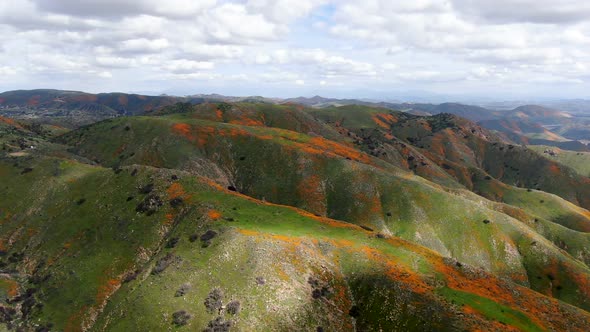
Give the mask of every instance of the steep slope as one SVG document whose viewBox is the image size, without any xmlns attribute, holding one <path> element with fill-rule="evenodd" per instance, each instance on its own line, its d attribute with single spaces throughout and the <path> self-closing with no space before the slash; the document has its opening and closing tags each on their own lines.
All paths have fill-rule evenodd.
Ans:
<svg viewBox="0 0 590 332">
<path fill-rule="evenodd" d="M 515 150 L 497 137 L 466 120 L 447 115 L 424 118 L 384 109 L 358 106 L 312 110 L 293 105 L 215 103 L 199 105 L 176 105 L 150 116 L 111 119 L 77 129 L 47 143 L 46 137 L 4 121 L 10 135 L 38 140 L 38 149 L 16 146 L 0 154 L 0 291 L 8 300 L 0 300 L 0 321 L 12 328 L 77 331 L 164 330 L 182 329 L 237 330 L 416 330 L 586 330 L 590 324 L 590 234 L 586 228 L 590 212 L 555 195 L 510 185 L 507 176 L 492 177 L 488 159 L 513 160 L 493 149 Z M 519 164 L 525 166 L 533 159 L 526 157 Z"/>
<path fill-rule="evenodd" d="M 396 146 L 400 139 L 407 145 L 417 147 L 426 156 L 468 188 L 473 188 L 473 172 L 479 173 L 484 177 L 489 175 L 509 185 L 540 189 L 552 193 L 583 207 L 590 206 L 588 199 L 590 191 L 589 179 L 575 174 L 567 167 L 560 171 L 559 165 L 519 146 L 507 144 L 498 136 L 467 120 L 448 114 L 441 114 L 430 117 L 420 117 L 392 111 L 386 112 L 382 109 L 374 109 L 358 106 L 354 109 L 350 107 L 330 108 L 310 111 L 316 116 L 337 126 L 343 126 L 366 139 L 370 138 L 376 141 L 373 146 L 387 144 Z M 430 163 L 426 162 L 413 167 L 416 173 L 429 178 L 427 173 L 421 167 L 432 169 Z M 412 161 L 418 159 L 414 156 L 408 156 Z"/>
<path fill-rule="evenodd" d="M 517 157 L 500 155 L 490 156 L 487 162 L 503 165 L 516 179 L 491 176 L 481 158 L 488 150 L 509 151 L 523 148 L 503 144 L 500 138 L 465 120 L 449 115 L 440 115 L 428 118 L 411 116 L 406 114 L 394 112 L 384 113 L 382 109 L 369 109 L 362 107 L 342 107 L 330 109 L 313 110 L 312 113 L 337 127 L 345 124 L 353 135 L 356 131 L 362 138 L 357 142 L 383 160 L 391 162 L 391 150 L 397 149 L 400 155 L 407 157 L 407 163 L 395 163 L 401 167 L 406 167 L 421 176 L 441 184 L 448 186 L 449 179 L 439 175 L 441 171 L 470 190 L 489 199 L 513 205 L 509 208 L 496 207 L 538 229 L 543 229 L 542 233 L 561 247 L 566 248 L 576 257 L 581 257 L 584 262 L 589 262 L 585 241 L 587 234 L 572 236 L 569 231 L 550 226 L 551 232 L 537 225 L 546 221 L 565 226 L 575 231 L 588 232 L 590 228 L 589 212 L 570 203 L 557 196 L 534 190 L 521 188 L 511 185 L 519 181 L 520 173 L 513 163 L 519 163 L 531 170 L 524 174 L 535 174 L 549 182 L 556 185 L 558 190 L 565 190 L 570 193 L 580 189 L 558 186 L 572 180 L 567 175 L 556 180 L 542 169 L 533 169 L 549 160 L 536 157 L 519 159 L 521 154 L 515 153 Z M 524 155 L 531 155 L 532 151 L 524 151 Z M 578 181 L 588 181 L 578 176 Z M 412 150 L 411 143 L 416 146 Z"/>
<path fill-rule="evenodd" d="M 549 146 L 536 145 L 532 145 L 527 147 L 536 152 L 544 157 L 557 161 L 561 164 L 571 168 L 575 170 L 580 174 L 587 177 L 590 177 L 590 153 L 586 152 L 581 152 L 564 150 L 557 148 Z"/>
<path fill-rule="evenodd" d="M 63 141 L 76 147 L 74 151 L 108 166 L 119 167 L 123 165 L 140 164 L 179 169 L 210 178 L 224 187 L 267 201 L 302 208 L 315 214 L 346 221 L 424 245 L 442 254 L 481 268 L 582 307 L 587 306 L 582 283 L 575 281 L 562 288 L 568 291 L 554 292 L 547 278 L 537 278 L 546 264 L 545 257 L 549 257 L 562 267 L 554 280 L 579 280 L 578 275 L 586 275 L 588 268 L 567 253 L 539 235 L 521 221 L 504 214 L 500 207 L 465 190 L 440 187 L 384 161 L 359 151 L 348 145 L 281 129 L 223 123 L 196 119 L 188 113 L 155 118 L 145 117 L 105 121 L 66 135 Z M 588 239 L 585 235 L 576 238 L 570 249 L 573 254 L 587 255 L 584 245 Z M 116 143 L 107 138 L 117 137 Z M 526 222 L 533 223 L 532 215 Z M 581 208 L 578 214 L 587 212 Z"/>
<path fill-rule="evenodd" d="M 274 330 L 313 329 L 317 327 L 333 331 L 392 329 L 419 330 L 507 329 L 583 331 L 590 323 L 590 314 L 453 260 L 445 259 L 429 250 L 394 237 L 379 236 L 352 225 L 314 216 L 302 211 L 261 202 L 220 188 L 181 172 L 134 166 L 117 171 L 50 158 L 31 161 L 32 172 L 23 175 L 12 165 L 0 162 L 0 170 L 8 180 L 1 192 L 2 245 L 8 259 L 4 264 L 3 284 L 8 285 L 10 301 L 1 307 L 8 308 L 20 305 L 20 311 L 7 311 L 10 325 L 73 331 L 165 330 L 185 325 L 188 330 L 229 326 L 238 329 Z M 28 202 L 15 199 L 16 194 L 25 194 L 36 199 Z M 60 172 L 52 175 L 45 172 L 57 162 Z M 162 205 L 146 203 L 156 201 L 162 200 Z"/>
</svg>

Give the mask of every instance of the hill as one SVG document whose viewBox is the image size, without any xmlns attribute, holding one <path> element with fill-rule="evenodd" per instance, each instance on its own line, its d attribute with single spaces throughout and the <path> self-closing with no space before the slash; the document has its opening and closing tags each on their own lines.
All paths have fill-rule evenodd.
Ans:
<svg viewBox="0 0 590 332">
<path fill-rule="evenodd" d="M 72 128 L 117 116 L 142 114 L 177 102 L 184 99 L 179 97 L 157 96 L 149 96 L 133 94 L 115 93 L 107 93 L 93 94 L 75 91 L 70 91 L 43 89 L 37 90 L 19 90 L 0 93 L 0 115 L 28 119 L 35 119 L 43 123 L 62 125 Z"/>
<path fill-rule="evenodd" d="M 0 295 L 0 323 L 11 329 L 80 331 L 161 330 L 311 330 L 322 331 L 376 330 L 445 331 L 470 330 L 585 331 L 590 327 L 590 194 L 590 179 L 571 168 L 508 141 L 471 121 L 447 113 L 423 117 L 384 108 L 355 105 L 314 109 L 292 104 L 214 102 L 195 105 L 185 101 L 138 116 L 111 118 L 67 132 L 34 130 L 27 121 L 0 120 L 0 140 L 7 148 L 0 153 Z"/>
</svg>

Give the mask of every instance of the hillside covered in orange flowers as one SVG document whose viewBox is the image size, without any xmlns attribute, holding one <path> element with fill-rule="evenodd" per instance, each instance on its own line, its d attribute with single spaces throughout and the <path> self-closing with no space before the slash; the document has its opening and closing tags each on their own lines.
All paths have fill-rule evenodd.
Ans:
<svg viewBox="0 0 590 332">
<path fill-rule="evenodd" d="M 547 157 L 464 118 L 448 113 L 426 116 L 366 105 L 332 106 L 313 108 L 294 103 L 230 102 L 179 103 L 172 100 L 141 112 L 142 116 L 117 116 L 74 129 L 0 117 L 0 329 L 42 331 L 381 331 L 589 331 L 590 322 L 590 178 L 565 162 Z"/>
</svg>

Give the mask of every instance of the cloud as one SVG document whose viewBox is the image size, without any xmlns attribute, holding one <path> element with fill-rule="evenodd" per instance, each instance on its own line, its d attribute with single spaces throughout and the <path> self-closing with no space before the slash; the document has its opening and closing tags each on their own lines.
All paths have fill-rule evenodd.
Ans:
<svg viewBox="0 0 590 332">
<path fill-rule="evenodd" d="M 451 2 L 454 8 L 468 19 L 475 18 L 494 23 L 524 23 L 526 22 L 540 24 L 576 23 L 582 21 L 587 21 L 590 17 L 590 2 L 583 0 L 562 0 L 558 1 L 548 0 L 452 0 Z"/>
<path fill-rule="evenodd" d="M 273 21 L 279 23 L 289 23 L 295 20 L 310 14 L 314 8 L 319 7 L 329 2 L 326 0 L 247 0 L 247 8 L 254 12 L 258 12 Z"/>
<path fill-rule="evenodd" d="M 123 52 L 140 53 L 153 53 L 161 51 L 171 46 L 167 39 L 161 38 L 151 40 L 144 38 L 140 38 L 138 39 L 132 39 L 123 41 L 118 49 Z"/>
<path fill-rule="evenodd" d="M 184 59 L 174 60 L 168 62 L 164 65 L 163 69 L 170 72 L 178 74 L 187 74 L 197 72 L 204 70 L 209 70 L 214 68 L 214 63 L 210 62 L 204 62 L 188 60 Z"/>
<path fill-rule="evenodd" d="M 209 86 L 240 92 L 245 91 L 244 84 L 254 93 L 263 94 L 269 90 L 286 96 L 294 89 L 314 91 L 393 91 L 400 88 L 486 91 L 505 91 L 507 86 L 533 91 L 539 86 L 554 83 L 565 90 L 571 87 L 590 88 L 590 2 L 578 0 L 551 1 L 547 0 L 428 0 L 402 1 L 378 0 L 118 0 L 56 1 L 34 0 L 0 0 L 0 33 L 3 37 L 0 53 L 0 75 L 11 75 L 11 81 L 0 86 L 11 88 L 11 82 L 17 81 L 27 87 L 50 86 L 55 83 L 89 86 L 96 90 L 124 89 L 157 91 L 180 86 L 187 86 L 183 91 L 193 88 L 191 81 L 200 82 L 199 87 Z"/>
<path fill-rule="evenodd" d="M 362 61 L 358 61 L 338 55 L 331 54 L 321 49 L 279 49 L 270 54 L 258 54 L 255 59 L 256 64 L 275 64 L 284 65 L 289 64 L 301 66 L 327 77 L 344 76 L 372 76 L 376 75 L 375 65 Z"/>
<path fill-rule="evenodd" d="M 289 30 L 285 25 L 269 21 L 262 14 L 256 13 L 250 13 L 245 6 L 239 4 L 227 3 L 223 5 L 215 8 L 209 12 L 202 20 L 202 25 L 211 39 L 218 42 L 237 44 L 246 44 L 252 40 L 274 40 Z"/>
<path fill-rule="evenodd" d="M 48 1 L 44 0 L 33 0 L 32 2 L 42 11 L 73 16 L 108 18 L 117 18 L 142 14 L 159 15 L 170 17 L 189 17 L 197 14 L 215 5 L 217 1 L 213 0 L 201 0 L 197 1 L 185 0 L 168 0 L 164 1 L 156 0 L 86 0 L 84 1 L 72 0 Z"/>
<path fill-rule="evenodd" d="M 101 78 L 112 78 L 112 73 L 111 73 L 107 71 L 103 71 L 103 72 L 98 73 L 98 76 Z"/>
<path fill-rule="evenodd" d="M 19 71 L 15 68 L 7 66 L 0 66 L 0 76 L 5 76 L 16 75 L 18 72 Z"/>
</svg>

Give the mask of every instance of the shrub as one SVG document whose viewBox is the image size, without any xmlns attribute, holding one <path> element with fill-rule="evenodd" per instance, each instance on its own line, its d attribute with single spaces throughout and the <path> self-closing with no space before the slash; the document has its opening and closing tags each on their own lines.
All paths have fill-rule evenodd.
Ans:
<svg viewBox="0 0 590 332">
<path fill-rule="evenodd" d="M 350 309 L 349 312 L 349 316 L 356 318 L 360 316 L 360 310 L 358 306 L 357 305 L 353 305 Z"/>
<path fill-rule="evenodd" d="M 214 288 L 208 295 L 204 302 L 204 304 L 206 308 L 208 313 L 213 313 L 220 310 L 222 306 L 223 292 L 220 288 Z"/>
<path fill-rule="evenodd" d="M 371 231 L 375 231 L 373 229 L 367 226 L 363 225 L 358 225 L 365 230 L 373 232 Z"/>
<path fill-rule="evenodd" d="M 176 256 L 171 253 L 168 253 L 168 254 L 160 259 L 156 264 L 156 265 L 152 271 L 152 274 L 156 275 L 162 273 L 176 258 Z"/>
<path fill-rule="evenodd" d="M 14 308 L 8 307 L 0 306 L 0 322 L 7 323 L 13 321 L 16 317 L 16 311 Z"/>
<path fill-rule="evenodd" d="M 152 194 L 150 195 L 145 197 L 145 198 L 142 202 L 137 205 L 136 210 L 137 212 L 144 213 L 149 216 L 153 215 L 153 214 L 159 210 L 159 209 L 163 204 L 163 203 L 159 196 L 155 195 L 156 194 Z"/>
<path fill-rule="evenodd" d="M 177 325 L 178 326 L 183 326 L 187 324 L 189 320 L 192 316 L 184 310 L 179 310 L 181 311 L 174 312 L 172 316 L 173 318 L 173 324 Z"/>
<path fill-rule="evenodd" d="M 216 237 L 218 233 L 217 232 L 212 230 L 209 230 L 202 235 L 201 234 L 200 240 L 203 241 L 207 241 L 212 239 Z"/>
<path fill-rule="evenodd" d="M 180 239 L 178 238 L 180 237 L 175 237 L 170 239 L 169 239 L 166 244 L 166 248 L 172 248 L 176 247 Z"/>
<path fill-rule="evenodd" d="M 135 280 L 141 271 L 139 270 L 134 270 L 136 271 L 129 272 L 123 279 L 123 283 L 127 283 L 132 281 Z"/>
<path fill-rule="evenodd" d="M 239 313 L 240 309 L 240 302 L 236 300 L 229 302 L 226 306 L 226 311 L 228 314 L 235 315 Z"/>
<path fill-rule="evenodd" d="M 232 325 L 231 321 L 226 321 L 221 317 L 217 317 L 217 318 L 209 322 L 207 327 L 204 330 L 204 332 L 229 332 Z"/>
<path fill-rule="evenodd" d="M 154 188 L 154 184 L 152 183 L 150 183 L 140 188 L 139 191 L 142 194 L 149 194 Z"/>
<path fill-rule="evenodd" d="M 256 277 L 256 283 L 259 285 L 264 285 L 266 282 L 265 278 L 261 276 L 257 276 L 259 277 Z"/>
<path fill-rule="evenodd" d="M 186 283 L 182 285 L 181 285 L 177 291 L 175 293 L 175 297 L 180 297 L 185 295 L 191 289 L 191 285 L 190 283 Z"/>
<path fill-rule="evenodd" d="M 180 197 L 176 197 L 169 201 L 169 204 L 173 207 L 175 208 L 181 206 L 184 202 L 184 200 Z"/>
<path fill-rule="evenodd" d="M 40 326 L 35 329 L 35 332 L 48 332 L 52 331 L 53 325 L 52 323 L 48 323 L 44 325 L 42 325 Z"/>
<path fill-rule="evenodd" d="M 218 234 L 217 232 L 212 230 L 209 230 L 199 237 L 202 242 L 202 247 L 206 248 L 207 247 L 211 244 L 211 240 L 217 236 Z"/>
<path fill-rule="evenodd" d="M 25 174 L 33 171 L 33 168 L 28 167 L 24 169 L 23 170 L 21 173 L 21 174 Z"/>
</svg>

